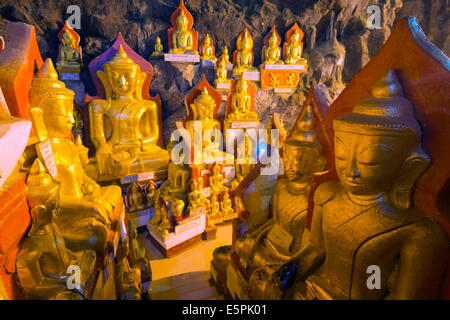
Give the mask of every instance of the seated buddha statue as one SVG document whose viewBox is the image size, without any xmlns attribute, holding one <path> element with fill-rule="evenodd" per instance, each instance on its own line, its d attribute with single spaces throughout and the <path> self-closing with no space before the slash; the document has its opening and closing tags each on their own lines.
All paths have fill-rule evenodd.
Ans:
<svg viewBox="0 0 450 320">
<path fill-rule="evenodd" d="M 155 43 L 154 50 L 151 56 L 158 57 L 158 56 L 162 56 L 164 55 L 162 41 L 161 43 L 161 38 L 158 36 L 156 39 Z"/>
<path fill-rule="evenodd" d="M 302 236 L 305 229 L 309 195 L 309 186 L 314 173 L 322 171 L 325 163 L 321 146 L 318 142 L 314 131 L 313 114 L 312 107 L 308 104 L 299 117 L 296 131 L 284 142 L 283 151 L 284 176 L 280 177 L 276 184 L 274 193 L 271 200 L 272 216 L 268 221 L 250 234 L 246 235 L 237 241 L 234 249 L 243 266 L 248 268 L 251 272 L 260 267 L 271 265 L 280 265 L 300 250 L 302 246 Z"/>
<path fill-rule="evenodd" d="M 253 65 L 253 40 L 251 36 L 247 30 L 245 30 L 241 39 L 238 44 L 238 52 L 237 50 L 235 65 L 233 69 L 233 74 L 240 75 L 244 72 L 251 71 L 258 71 Z"/>
<path fill-rule="evenodd" d="M 206 34 L 204 41 L 201 47 L 201 57 L 199 57 L 203 60 L 209 60 L 215 62 L 217 61 L 217 59 L 214 52 L 214 45 L 211 36 L 208 34 Z"/>
<path fill-rule="evenodd" d="M 46 171 L 40 160 L 36 159 L 27 178 L 27 199 L 32 221 L 31 228 L 21 245 L 16 263 L 18 279 L 27 299 L 83 299 L 86 281 L 93 272 L 96 258 L 95 252 L 91 250 L 79 251 L 75 253 L 66 248 L 63 236 L 59 228 L 54 222 L 54 217 L 58 214 L 60 197 L 60 187 Z M 67 270 L 70 265 L 75 265 L 81 268 L 80 289 L 69 290 L 67 286 L 68 276 Z"/>
<path fill-rule="evenodd" d="M 236 83 L 236 92 L 233 93 L 231 97 L 231 112 L 227 116 L 227 120 L 236 121 L 254 120 L 258 120 L 258 116 L 255 112 L 250 110 L 252 97 L 248 92 L 248 84 L 246 80 L 240 78 Z"/>
<path fill-rule="evenodd" d="M 129 257 L 130 263 L 133 268 L 137 268 L 141 270 L 141 275 L 145 280 L 150 281 L 152 277 L 152 273 L 150 261 L 151 260 L 151 256 L 149 252 L 145 247 L 139 240 L 136 227 L 130 219 L 128 223 L 129 245 Z"/>
<path fill-rule="evenodd" d="M 211 201 L 211 206 L 210 210 L 209 215 L 212 219 L 217 220 L 218 216 L 220 218 L 222 215 L 221 208 L 218 196 L 215 194 L 213 194 L 212 193 L 210 203 Z M 211 226 L 215 224 L 214 223 L 208 223 L 210 227 Z"/>
<path fill-rule="evenodd" d="M 235 213 L 233 208 L 231 199 L 230 198 L 228 190 L 223 193 L 223 195 L 221 203 L 221 210 L 224 217 L 231 216 L 233 216 Z"/>
<path fill-rule="evenodd" d="M 77 44 L 75 43 L 75 39 L 67 28 L 63 33 L 61 40 L 61 45 L 58 54 L 57 67 L 58 71 L 71 70 L 80 70 L 81 66 L 81 59 L 80 54 L 77 48 Z"/>
<path fill-rule="evenodd" d="M 188 29 L 189 21 L 184 11 L 185 10 L 180 10 L 179 14 L 175 21 L 177 27 L 172 34 L 172 44 L 173 48 L 169 50 L 169 53 L 180 54 L 189 54 L 198 55 L 198 51 L 194 47 L 194 38 L 193 31 Z"/>
<path fill-rule="evenodd" d="M 203 205 L 202 200 L 201 194 L 198 185 L 197 180 L 193 179 L 191 181 L 190 187 L 190 191 L 188 194 L 188 202 L 189 204 L 187 209 L 192 210 L 199 207 Z"/>
<path fill-rule="evenodd" d="M 145 203 L 144 194 L 142 189 L 140 185 L 136 182 L 134 182 L 128 187 L 127 192 L 127 196 L 128 212 L 133 212 L 137 211 L 142 210 L 145 208 Z"/>
<path fill-rule="evenodd" d="M 118 299 L 123 300 L 140 300 L 142 292 L 141 277 L 141 269 L 138 267 L 131 267 L 128 258 L 130 255 L 130 245 L 128 239 L 124 240 L 126 241 L 121 241 L 118 246 L 116 258 L 115 277 L 115 283 L 116 291 Z"/>
<path fill-rule="evenodd" d="M 304 63 L 304 59 L 302 57 L 302 46 L 300 37 L 300 33 L 296 29 L 291 35 L 285 50 L 285 55 L 284 62 L 287 64 L 291 65 Z"/>
<path fill-rule="evenodd" d="M 219 148 L 220 144 L 220 140 L 214 141 L 214 135 L 208 134 L 212 130 L 221 130 L 221 123 L 213 117 L 216 107 L 216 101 L 210 96 L 206 87 L 204 87 L 200 95 L 197 96 L 191 106 L 193 113 L 193 120 L 187 121 L 186 128 L 189 132 L 192 139 L 199 135 L 202 137 L 202 147 L 200 151 L 203 159 L 213 159 L 218 156 L 220 152 Z M 194 132 L 200 121 L 201 123 L 201 128 L 202 132 L 200 132 L 196 135 Z"/>
<path fill-rule="evenodd" d="M 102 82 L 106 93 L 106 100 L 95 99 L 89 104 L 90 132 L 91 139 L 96 149 L 95 160 L 87 171 L 96 180 L 110 180 L 133 174 L 166 170 L 169 159 L 167 151 L 158 146 L 160 135 L 159 110 L 156 102 L 142 99 L 142 87 L 146 74 L 133 61 L 120 46 L 115 56 L 108 62 L 104 64 L 104 71 L 99 71 L 98 75 Z"/>
<path fill-rule="evenodd" d="M 228 46 L 224 45 L 226 46 L 223 47 L 222 54 L 219 58 L 220 59 L 224 59 L 227 66 L 232 64 L 230 60 L 229 59 L 229 55 Z"/>
<path fill-rule="evenodd" d="M 263 288 L 264 278 L 268 277 L 265 288 L 265 298 L 291 297 L 303 299 L 436 299 L 447 262 L 448 240 L 444 230 L 433 219 L 415 208 L 412 198 L 415 183 L 429 164 L 430 159 L 421 146 L 422 137 L 420 125 L 414 115 L 414 108 L 411 102 L 403 96 L 403 91 L 394 70 L 389 70 L 372 88 L 372 96 L 356 104 L 351 112 L 336 118 L 333 123 L 334 132 L 335 164 L 339 180 L 331 180 L 320 185 L 314 195 L 314 210 L 309 243 L 298 253 L 271 275 L 269 270 L 262 270 L 254 279 L 254 289 Z M 369 285 L 370 270 L 375 266 L 381 270 L 378 287 L 372 291 Z M 284 283 L 293 283 L 293 286 L 282 286 L 281 277 Z"/>
<path fill-rule="evenodd" d="M 220 165 L 216 163 L 212 167 L 212 173 L 210 177 L 209 178 L 209 182 L 211 194 L 219 196 L 220 194 L 228 189 L 224 184 L 224 177 L 221 173 L 221 169 Z"/>
<path fill-rule="evenodd" d="M 144 187 L 144 191 L 145 191 L 147 207 L 153 207 L 154 205 L 154 197 L 157 186 L 156 185 L 153 181 L 149 181 Z"/>
<path fill-rule="evenodd" d="M 281 49 L 278 45 L 279 41 L 279 38 L 275 32 L 272 32 L 268 40 L 268 46 L 263 48 L 263 63 L 266 64 L 284 64 L 284 63 L 281 59 Z"/>
<path fill-rule="evenodd" d="M 29 95 L 30 99 L 30 112 L 34 129 L 41 141 L 49 141 L 52 149 L 56 171 L 55 180 L 61 184 L 60 197 L 60 213 L 54 220 L 61 230 L 68 248 L 75 252 L 86 249 L 92 249 L 101 254 L 105 248 L 107 235 L 110 227 L 110 218 L 116 207 L 122 200 L 121 187 L 115 186 L 101 187 L 85 173 L 79 154 L 79 150 L 71 138 L 71 131 L 73 124 L 73 103 L 74 93 L 65 87 L 64 83 L 58 80 L 58 76 L 50 58 L 48 58 L 33 80 Z"/>
<path fill-rule="evenodd" d="M 227 63 L 225 59 L 222 57 L 218 59 L 216 70 L 216 76 L 215 83 L 217 87 L 217 83 L 231 83 L 231 81 L 228 77 Z"/>
</svg>

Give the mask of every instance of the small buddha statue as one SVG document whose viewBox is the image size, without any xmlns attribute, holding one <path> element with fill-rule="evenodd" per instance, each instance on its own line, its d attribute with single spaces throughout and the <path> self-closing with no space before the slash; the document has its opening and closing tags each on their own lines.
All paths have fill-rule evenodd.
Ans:
<svg viewBox="0 0 450 320">
<path fill-rule="evenodd" d="M 200 206 L 200 192 L 198 188 L 198 184 L 196 180 L 192 178 L 190 186 L 190 191 L 188 195 L 188 203 L 189 201 L 188 209 L 191 210 L 192 210 Z"/>
<path fill-rule="evenodd" d="M 436 299 L 447 262 L 448 254 L 448 239 L 441 226 L 414 206 L 412 195 L 415 183 L 431 161 L 421 147 L 422 135 L 420 125 L 415 117 L 413 104 L 403 96 L 403 91 L 394 70 L 388 70 L 372 89 L 372 96 L 356 104 L 351 112 L 334 119 L 333 125 L 334 129 L 335 165 L 339 180 L 330 180 L 320 185 L 314 195 L 314 211 L 308 245 L 273 273 L 266 269 L 253 279 L 253 285 L 262 288 L 265 281 L 265 297 L 270 299 L 294 297 L 300 299 Z M 379 287 L 374 291 L 368 286 L 371 266 L 376 266 L 381 270 Z M 283 288 L 281 282 L 294 284 Z M 286 272 L 296 268 L 297 272 Z"/>
<path fill-rule="evenodd" d="M 297 64 L 301 64 L 305 63 L 305 59 L 302 58 L 302 49 L 301 36 L 298 30 L 294 30 L 294 31 L 291 35 L 285 50 L 285 55 L 284 62 L 287 64 L 292 65 Z"/>
<path fill-rule="evenodd" d="M 131 267 L 128 258 L 130 254 L 130 247 L 128 239 L 124 241 L 121 240 L 117 250 L 116 261 L 115 275 L 116 291 L 119 300 L 140 300 L 142 292 L 141 277 L 141 270 L 137 267 Z"/>
<path fill-rule="evenodd" d="M 277 32 L 272 32 L 268 40 L 268 46 L 263 48 L 263 63 L 266 64 L 284 64 L 284 63 L 281 59 L 281 49 L 278 44 L 279 44 L 280 40 L 276 33 Z"/>
<path fill-rule="evenodd" d="M 248 92 L 248 84 L 246 80 L 240 78 L 236 83 L 236 92 L 233 93 L 231 97 L 231 112 L 227 115 L 227 119 L 232 121 L 253 120 L 258 120 L 258 116 L 255 112 L 250 110 L 252 97 Z"/>
<path fill-rule="evenodd" d="M 215 54 L 214 45 L 211 36 L 208 34 L 206 34 L 203 44 L 201 46 L 201 57 L 199 57 L 203 60 L 207 60 L 212 61 L 215 63 L 217 60 L 216 56 L 215 58 Z"/>
<path fill-rule="evenodd" d="M 219 216 L 222 216 L 222 213 L 220 209 L 220 203 L 216 194 L 212 194 L 211 197 L 211 209 L 210 216 L 215 218 Z"/>
<path fill-rule="evenodd" d="M 280 177 L 276 184 L 274 194 L 271 201 L 272 205 L 272 218 L 251 233 L 238 240 L 235 245 L 235 250 L 243 266 L 252 271 L 263 266 L 280 264 L 286 261 L 292 256 L 299 251 L 302 245 L 302 236 L 305 229 L 309 195 L 309 185 L 314 174 L 323 170 L 325 163 L 321 146 L 318 142 L 315 134 L 312 107 L 308 104 L 300 116 L 297 123 L 297 130 L 284 143 L 283 147 L 284 177 Z"/>
<path fill-rule="evenodd" d="M 230 198 L 228 190 L 223 193 L 223 195 L 221 203 L 221 211 L 224 216 L 225 217 L 229 216 L 233 216 L 235 213 L 235 211 L 233 209 L 232 202 Z"/>
<path fill-rule="evenodd" d="M 221 173 L 221 169 L 220 165 L 216 163 L 212 167 L 212 173 L 209 179 L 209 183 L 211 192 L 211 194 L 218 195 L 227 190 L 229 189 L 224 185 L 224 177 Z"/>
<path fill-rule="evenodd" d="M 121 45 L 116 54 L 111 60 L 104 64 L 104 71 L 99 71 L 98 74 L 105 88 L 106 94 L 106 100 L 95 99 L 89 104 L 90 130 L 91 139 L 96 149 L 94 166 L 87 171 L 95 179 L 107 180 L 119 178 L 128 175 L 166 170 L 169 159 L 167 151 L 162 149 L 158 144 L 160 136 L 159 108 L 156 102 L 142 99 L 142 88 L 146 75 L 140 68 L 126 53 Z"/>
<path fill-rule="evenodd" d="M 221 130 L 221 123 L 213 117 L 216 107 L 216 101 L 210 96 L 206 86 L 202 90 L 201 94 L 196 97 L 191 105 L 191 108 L 193 112 L 193 120 L 187 121 L 186 128 L 190 133 L 193 140 L 197 136 L 194 132 L 196 125 L 200 120 L 202 132 L 197 134 L 202 136 L 202 150 L 200 150 L 203 159 L 213 159 L 218 156 L 219 153 L 220 141 L 216 141 L 212 135 L 208 138 L 207 132 L 210 130 Z"/>
<path fill-rule="evenodd" d="M 65 29 L 62 35 L 61 41 L 61 45 L 59 50 L 57 64 L 56 64 L 58 71 L 75 70 L 80 71 L 81 65 L 81 60 L 80 53 L 78 50 L 76 42 L 75 44 L 75 39 L 69 30 Z"/>
<path fill-rule="evenodd" d="M 137 211 L 142 210 L 145 208 L 145 204 L 144 195 L 143 191 L 140 185 L 136 182 L 134 182 L 128 187 L 127 192 L 127 196 L 128 212 L 133 212 Z"/>
<path fill-rule="evenodd" d="M 222 55 L 218 58 L 221 59 L 225 60 L 226 67 L 227 66 L 232 64 L 230 60 L 229 59 L 229 53 L 228 48 L 225 44 L 224 48 L 223 46 Z"/>
<path fill-rule="evenodd" d="M 83 299 L 86 281 L 93 272 L 96 258 L 95 252 L 91 250 L 79 251 L 75 253 L 66 248 L 64 238 L 59 228 L 54 221 L 54 217 L 58 214 L 60 198 L 60 187 L 47 172 L 40 160 L 36 159 L 33 164 L 27 179 L 27 199 L 32 221 L 31 228 L 21 244 L 16 263 L 18 279 L 27 299 L 73 299 L 77 300 Z M 75 265 L 81 268 L 81 288 L 69 290 L 67 286 L 68 275 L 67 270 L 70 265 Z"/>
<path fill-rule="evenodd" d="M 238 51 L 236 57 L 235 65 L 233 69 L 233 74 L 240 75 L 244 72 L 251 71 L 258 71 L 253 65 L 253 40 L 246 28 L 238 44 Z"/>
<path fill-rule="evenodd" d="M 188 29 L 189 21 L 184 11 L 185 10 L 180 10 L 179 14 L 175 21 L 177 29 L 172 33 L 172 42 L 173 48 L 168 53 L 181 54 L 189 54 L 198 55 L 198 51 L 194 47 L 194 38 L 193 31 Z"/>
<path fill-rule="evenodd" d="M 176 164 L 170 161 L 168 171 L 168 180 L 165 181 L 158 190 L 160 191 L 160 195 L 164 200 L 169 201 L 175 200 L 177 199 L 185 201 L 186 199 L 186 192 L 188 188 L 189 175 L 188 171 L 183 164 Z"/>
<path fill-rule="evenodd" d="M 171 232 L 172 230 L 172 223 L 169 218 L 169 212 L 167 204 L 164 200 L 160 199 L 161 201 L 160 205 L 158 206 L 158 214 L 157 214 L 160 218 L 159 224 L 157 225 L 157 229 L 159 230 L 161 234 L 165 235 Z M 156 214 L 156 210 L 157 208 L 155 208 L 155 216 Z"/>
<path fill-rule="evenodd" d="M 274 72 L 270 72 L 269 74 L 269 78 L 270 86 L 272 87 L 276 87 L 280 86 L 280 81 L 278 79 L 278 74 Z"/>
<path fill-rule="evenodd" d="M 50 141 L 56 168 L 55 180 L 61 184 L 60 197 L 60 213 L 54 220 L 61 230 L 68 248 L 75 252 L 86 249 L 93 249 L 98 253 L 102 254 L 105 248 L 107 236 L 110 227 L 111 217 L 116 207 L 122 200 L 122 193 L 120 187 L 116 186 L 101 187 L 85 173 L 79 154 L 79 150 L 71 138 L 73 122 L 73 103 L 74 93 L 65 87 L 64 83 L 58 80 L 58 76 L 51 60 L 47 59 L 33 80 L 29 95 L 30 99 L 30 111 L 34 129 L 41 141 Z"/>
<path fill-rule="evenodd" d="M 154 205 L 154 197 L 157 186 L 156 185 L 153 181 L 149 181 L 144 187 L 147 203 L 147 207 L 153 207 Z"/>
<path fill-rule="evenodd" d="M 132 267 L 140 269 L 141 273 L 147 281 L 150 281 L 152 277 L 152 273 L 150 261 L 151 257 L 149 252 L 141 242 L 139 241 L 136 227 L 130 219 L 128 223 L 129 247 L 129 253 L 130 263 Z"/>
<path fill-rule="evenodd" d="M 228 77 L 227 63 L 225 59 L 222 57 L 218 59 L 216 70 L 216 77 L 215 81 L 216 87 L 218 83 L 231 83 L 231 81 Z"/>
<path fill-rule="evenodd" d="M 156 57 L 162 56 L 164 55 L 162 41 L 161 43 L 161 38 L 158 36 L 156 39 L 155 43 L 154 50 L 151 56 Z"/>
</svg>

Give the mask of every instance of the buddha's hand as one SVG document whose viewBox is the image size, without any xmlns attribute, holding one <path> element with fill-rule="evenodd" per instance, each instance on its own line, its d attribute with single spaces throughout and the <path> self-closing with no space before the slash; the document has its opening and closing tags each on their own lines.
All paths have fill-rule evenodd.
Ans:
<svg viewBox="0 0 450 320">
<path fill-rule="evenodd" d="M 291 286 L 294 282 L 296 273 L 299 267 L 299 263 L 294 260 L 290 260 L 274 271 L 267 283 L 265 288 L 264 299 L 271 300 L 279 300 L 284 298 L 286 292 Z"/>
<path fill-rule="evenodd" d="M 97 150 L 96 155 L 97 164 L 100 176 L 109 175 L 113 173 L 114 167 L 114 163 L 111 150 L 107 147 L 106 146 L 102 146 Z"/>
</svg>

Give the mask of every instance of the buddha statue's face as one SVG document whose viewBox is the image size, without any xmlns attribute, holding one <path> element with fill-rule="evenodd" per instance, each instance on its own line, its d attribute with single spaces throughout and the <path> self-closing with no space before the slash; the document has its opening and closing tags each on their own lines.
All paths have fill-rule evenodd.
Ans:
<svg viewBox="0 0 450 320">
<path fill-rule="evenodd" d="M 43 109 L 47 111 L 43 113 L 45 123 L 50 137 L 57 138 L 64 138 L 70 136 L 75 121 L 73 113 L 73 98 L 64 96 L 60 96 L 60 97 L 52 99 L 47 102 L 47 106 Z"/>
<path fill-rule="evenodd" d="M 335 130 L 335 155 L 336 169 L 342 184 L 351 194 L 360 195 L 374 195 L 383 192 L 387 192 L 396 181 L 398 177 L 407 156 L 405 148 L 405 143 L 400 137 L 377 132 L 359 133 Z"/>
<path fill-rule="evenodd" d="M 211 112 L 214 108 L 215 107 L 213 103 L 213 101 L 200 101 L 196 102 L 196 105 L 199 118 L 202 119 L 209 118 L 211 114 Z"/>
<path fill-rule="evenodd" d="M 296 30 L 291 36 L 291 43 L 294 44 L 298 44 L 298 43 L 300 39 L 300 35 Z"/>
<path fill-rule="evenodd" d="M 120 96 L 129 96 L 133 94 L 136 88 L 138 74 L 136 69 L 132 67 L 128 67 L 120 66 L 116 64 L 109 64 L 106 68 L 106 73 L 111 85 L 112 89 L 114 93 Z"/>
<path fill-rule="evenodd" d="M 213 168 L 213 173 L 214 175 L 218 175 L 220 172 L 220 167 L 217 165 L 216 164 Z"/>
<path fill-rule="evenodd" d="M 302 182 L 308 180 L 312 175 L 315 172 L 316 164 L 318 160 L 318 152 L 313 148 L 294 146 L 287 144 L 284 147 L 284 155 L 283 159 L 285 176 L 291 182 Z"/>
<path fill-rule="evenodd" d="M 183 30 L 187 30 L 188 28 L 189 21 L 183 11 L 182 10 L 177 18 L 176 22 L 178 29 Z"/>
<path fill-rule="evenodd" d="M 72 46 L 73 44 L 73 39 L 71 34 L 66 30 L 63 34 L 62 38 L 62 42 L 64 46 Z"/>
<path fill-rule="evenodd" d="M 246 81 L 238 81 L 237 85 L 237 89 L 239 93 L 246 93 L 248 89 L 248 85 Z"/>
<path fill-rule="evenodd" d="M 191 191 L 196 191 L 198 187 L 196 180 L 192 180 L 191 185 L 190 184 Z"/>
<path fill-rule="evenodd" d="M 269 39 L 269 45 L 272 49 L 273 48 L 277 47 L 278 42 L 278 38 L 275 33 L 272 33 L 272 34 Z"/>
</svg>

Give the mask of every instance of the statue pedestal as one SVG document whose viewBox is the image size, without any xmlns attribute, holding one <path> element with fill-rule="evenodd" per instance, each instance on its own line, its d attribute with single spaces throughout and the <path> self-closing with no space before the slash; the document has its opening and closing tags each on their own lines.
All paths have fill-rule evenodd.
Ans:
<svg viewBox="0 0 450 320">
<path fill-rule="evenodd" d="M 194 243 L 201 240 L 201 234 L 205 231 L 206 225 L 206 214 L 204 213 L 199 214 L 199 215 L 187 218 L 175 227 L 175 231 L 164 235 L 159 232 L 152 224 L 148 224 L 147 227 L 150 234 L 150 239 L 166 258 L 170 258 L 190 246 Z"/>
<path fill-rule="evenodd" d="M 186 64 L 199 63 L 200 61 L 200 55 L 184 54 L 175 54 L 167 53 L 169 54 L 164 54 L 164 61 L 172 63 L 181 63 Z"/>
<path fill-rule="evenodd" d="M 307 67 L 306 64 L 293 65 L 275 64 L 270 65 L 261 65 L 260 69 L 261 71 L 261 89 L 275 89 L 277 93 L 291 93 L 293 88 L 294 89 L 297 87 L 300 79 L 300 74 L 306 71 Z"/>
</svg>

